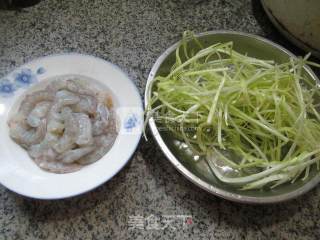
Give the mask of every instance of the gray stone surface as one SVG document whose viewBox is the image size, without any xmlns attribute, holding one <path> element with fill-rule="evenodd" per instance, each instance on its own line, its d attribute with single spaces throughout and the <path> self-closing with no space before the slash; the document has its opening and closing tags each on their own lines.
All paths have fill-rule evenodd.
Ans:
<svg viewBox="0 0 320 240">
<path fill-rule="evenodd" d="M 320 186 L 296 200 L 281 204 L 265 206 L 252 206 L 237 204 L 212 196 L 196 187 L 177 172 L 160 151 L 152 139 L 146 143 L 142 138 L 140 145 L 129 164 L 110 181 L 92 192 L 74 198 L 57 201 L 42 201 L 23 198 L 0 186 L 0 239 L 164 239 L 311 239 L 320 239 Z M 289 48 L 295 52 L 301 53 L 279 35 L 270 24 L 262 10 L 258 0 L 75 0 L 45 0 L 36 6 L 18 11 L 0 11 L 0 78 L 18 66 L 32 59 L 49 54 L 67 52 L 77 52 L 91 54 L 115 63 L 127 72 L 143 94 L 148 73 L 156 59 L 166 48 L 179 39 L 182 32 L 187 29 L 197 32 L 219 29 L 237 30 L 265 36 Z M 163 230 L 147 229 L 129 229 L 128 224 L 129 218 L 134 215 L 162 217 L 169 215 L 191 215 L 194 222 L 186 227 L 167 228 Z"/>
</svg>

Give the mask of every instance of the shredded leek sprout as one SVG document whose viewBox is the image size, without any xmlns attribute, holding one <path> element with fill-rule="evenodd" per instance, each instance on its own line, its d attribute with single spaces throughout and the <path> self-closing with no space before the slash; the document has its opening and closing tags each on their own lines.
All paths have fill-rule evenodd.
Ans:
<svg viewBox="0 0 320 240">
<path fill-rule="evenodd" d="M 203 160 L 207 162 L 215 176 L 221 181 L 244 190 L 251 189 L 259 189 L 267 186 L 272 188 L 285 183 L 292 183 L 298 179 L 304 180 L 308 178 L 311 167 L 316 166 L 319 171 L 320 151 L 320 114 L 316 100 L 320 97 L 319 87 L 307 77 L 303 69 L 307 63 L 319 68 L 318 64 L 308 61 L 309 54 L 304 58 L 291 58 L 289 62 L 279 64 L 273 61 L 253 58 L 233 50 L 233 42 L 219 43 L 204 48 L 199 40 L 190 32 L 185 32 L 179 46 L 176 50 L 176 62 L 167 76 L 157 76 L 149 87 L 152 92 L 148 100 L 149 104 L 146 110 L 148 119 L 153 116 L 157 122 L 165 126 L 178 138 L 185 142 L 195 154 L 203 156 Z M 230 167 L 239 174 L 234 178 L 220 171 L 221 164 Z"/>
</svg>

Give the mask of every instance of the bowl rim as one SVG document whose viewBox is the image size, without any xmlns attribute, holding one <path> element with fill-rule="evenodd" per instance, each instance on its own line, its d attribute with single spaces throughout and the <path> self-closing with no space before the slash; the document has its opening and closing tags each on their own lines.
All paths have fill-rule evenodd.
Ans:
<svg viewBox="0 0 320 240">
<path fill-rule="evenodd" d="M 190 181 L 204 190 L 212 194 L 231 201 L 250 204 L 266 204 L 283 202 L 297 197 L 307 192 L 317 185 L 320 181 L 320 174 L 312 178 L 311 180 L 301 187 L 291 192 L 278 195 L 277 196 L 261 197 L 244 196 L 240 194 L 230 192 L 210 184 L 198 177 L 190 171 L 182 164 L 178 160 L 165 143 L 158 130 L 153 117 L 151 117 L 148 122 L 151 131 L 153 136 L 160 148 L 167 158 L 181 174 L 185 176 Z M 210 35 L 228 34 L 233 35 L 238 35 L 255 39 L 270 45 L 292 57 L 296 57 L 293 53 L 276 43 L 263 37 L 252 34 L 235 31 L 221 30 L 214 30 L 195 34 L 196 37 L 200 37 Z M 145 109 L 147 109 L 148 103 L 148 98 L 151 93 L 150 85 L 155 76 L 157 71 L 165 59 L 169 55 L 177 48 L 179 41 L 178 41 L 165 50 L 158 58 L 154 64 L 149 74 L 147 81 L 145 93 Z M 309 66 L 304 66 L 305 70 L 316 82 L 320 82 L 318 78 Z"/>
</svg>

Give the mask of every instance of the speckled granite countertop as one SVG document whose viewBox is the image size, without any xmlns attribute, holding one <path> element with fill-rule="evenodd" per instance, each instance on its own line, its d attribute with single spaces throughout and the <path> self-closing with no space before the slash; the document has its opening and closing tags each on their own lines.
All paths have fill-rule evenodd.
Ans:
<svg viewBox="0 0 320 240">
<path fill-rule="evenodd" d="M 0 239 L 164 239 L 320 239 L 320 187 L 316 188 L 302 197 L 286 203 L 267 206 L 251 206 L 236 204 L 213 196 L 197 188 L 176 171 L 152 140 L 146 142 L 142 139 L 140 145 L 129 164 L 110 181 L 92 192 L 74 198 L 57 201 L 42 201 L 23 198 L 0 186 Z M 91 54 L 108 60 L 118 65 L 128 73 L 143 94 L 148 73 L 156 59 L 168 46 L 177 41 L 184 30 L 189 29 L 199 32 L 218 29 L 238 30 L 265 36 L 296 52 L 298 51 L 277 33 L 266 18 L 258 0 L 94 0 L 46 0 L 35 6 L 19 11 L 0 11 L 0 77 L 27 61 L 37 57 L 55 53 L 76 52 Z M 193 218 L 188 226 L 174 226 L 163 228 L 146 226 L 145 221 L 151 217 L 164 219 L 168 216 L 187 215 Z M 143 220 L 144 226 L 131 225 L 140 216 Z"/>
</svg>

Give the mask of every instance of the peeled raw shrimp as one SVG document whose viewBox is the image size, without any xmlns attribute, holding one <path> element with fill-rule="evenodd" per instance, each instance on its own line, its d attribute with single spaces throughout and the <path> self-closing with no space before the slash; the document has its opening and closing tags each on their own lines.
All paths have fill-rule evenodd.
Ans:
<svg viewBox="0 0 320 240">
<path fill-rule="evenodd" d="M 113 116 L 113 109 L 112 100 L 106 92 L 102 91 L 98 88 L 92 88 L 90 82 L 86 83 L 80 79 L 73 79 L 55 80 L 49 83 L 44 90 L 34 92 L 25 96 L 17 112 L 8 122 L 11 138 L 27 150 L 29 155 L 39 167 L 45 170 L 56 173 L 64 173 L 73 172 L 79 170 L 82 166 L 96 161 L 103 157 L 111 148 L 116 138 L 117 133 Z"/>
<path fill-rule="evenodd" d="M 28 155 L 29 153 L 30 157 L 34 158 L 39 157 L 41 156 L 43 152 L 50 148 L 50 147 L 47 143 L 43 142 L 40 142 L 42 143 L 32 145 L 28 150 Z"/>
<path fill-rule="evenodd" d="M 62 174 L 63 173 L 69 173 L 77 171 L 81 169 L 82 167 L 81 165 L 73 163 L 69 164 L 64 163 L 62 162 L 54 161 L 50 161 L 48 160 L 44 157 L 38 157 L 40 158 L 35 158 L 34 160 L 39 167 L 50 172 Z"/>
<path fill-rule="evenodd" d="M 52 147 L 56 144 L 58 143 L 60 135 L 57 134 L 52 132 L 47 132 L 43 141 L 44 142 L 51 146 Z"/>
<path fill-rule="evenodd" d="M 31 145 L 28 150 L 29 155 L 33 158 L 39 158 L 41 157 L 51 161 L 55 159 L 57 155 L 57 153 L 52 147 L 53 145 L 57 143 L 59 138 L 58 135 L 54 134 L 50 132 L 47 132 L 42 142 L 38 144 Z"/>
<path fill-rule="evenodd" d="M 80 101 L 80 98 L 75 94 L 67 90 L 61 90 L 56 93 L 55 98 L 59 101 L 62 106 L 71 105 L 76 103 Z"/>
<path fill-rule="evenodd" d="M 81 100 L 80 99 L 78 96 L 71 92 L 66 90 L 61 90 L 56 93 L 56 98 L 50 111 L 50 118 L 53 118 L 57 120 L 61 120 L 62 118 L 61 113 L 60 115 L 61 109 L 65 106 L 72 105 L 77 103 Z"/>
<path fill-rule="evenodd" d="M 97 114 L 94 121 L 92 129 L 94 137 L 95 136 L 97 136 L 103 134 L 106 130 L 108 126 L 110 113 L 107 107 L 103 104 L 99 103 L 97 107 Z"/>
<path fill-rule="evenodd" d="M 80 101 L 80 98 L 76 95 L 73 93 L 66 90 L 61 90 L 56 93 L 56 97 L 51 108 L 50 113 L 50 117 L 52 117 L 56 119 L 62 119 L 61 114 L 60 116 L 61 109 L 65 106 L 75 104 Z"/>
<path fill-rule="evenodd" d="M 89 85 L 83 86 L 85 84 L 83 84 L 75 79 L 71 79 L 66 81 L 68 90 L 82 95 L 97 96 L 98 94 L 97 92 L 90 88 L 89 89 Z"/>
<path fill-rule="evenodd" d="M 35 108 L 31 111 L 27 118 L 27 123 L 32 127 L 37 127 L 40 125 L 41 121 L 41 119 L 45 117 L 47 114 L 50 108 L 51 104 L 50 102 L 44 101 L 45 102 L 41 102 L 37 104 L 36 104 Z"/>
<path fill-rule="evenodd" d="M 77 138 L 76 143 L 81 146 L 84 145 L 89 145 L 93 143 L 92 132 L 92 124 L 90 119 L 87 114 L 81 113 L 74 113 L 74 115 L 78 123 L 78 125 L 79 129 Z"/>
<path fill-rule="evenodd" d="M 97 101 L 94 97 L 87 95 L 81 95 L 80 97 L 80 101 L 76 104 L 72 106 L 71 107 L 74 112 L 80 112 L 84 113 L 91 114 L 95 113 L 97 106 Z"/>
<path fill-rule="evenodd" d="M 24 102 L 23 100 L 19 109 L 19 114 L 23 115 L 26 118 L 38 102 L 39 103 L 45 101 L 53 101 L 54 99 L 54 93 L 46 91 L 39 91 L 26 95 L 26 96 L 24 100 Z"/>
<path fill-rule="evenodd" d="M 72 105 L 78 103 L 80 100 L 80 98 L 75 94 L 69 91 L 65 90 L 61 90 L 56 93 L 56 102 L 59 106 L 61 108 L 65 106 Z"/>
<path fill-rule="evenodd" d="M 67 85 L 66 80 L 54 80 L 52 81 L 47 85 L 46 90 L 51 92 L 55 93 L 60 90 L 65 89 L 67 89 Z"/>
<path fill-rule="evenodd" d="M 96 92 L 91 89 L 88 88 L 88 86 L 83 86 L 83 84 L 78 81 L 80 80 L 72 79 L 69 79 L 65 80 L 55 80 L 50 83 L 47 87 L 46 89 L 53 92 L 56 92 L 60 90 L 66 90 L 79 94 L 95 96 Z"/>
<path fill-rule="evenodd" d="M 62 133 L 64 129 L 64 125 L 62 121 L 57 120 L 53 118 L 51 118 L 47 126 L 47 131 L 53 133 L 61 134 Z"/>
<path fill-rule="evenodd" d="M 78 163 L 85 165 L 90 164 L 102 158 L 111 148 L 116 138 L 116 135 L 111 133 L 112 134 L 97 136 L 99 137 L 94 137 L 94 145 L 96 146 L 96 150 L 89 155 L 86 156 L 78 160 Z"/>
<path fill-rule="evenodd" d="M 48 122 L 49 120 L 47 129 L 49 132 L 58 133 L 62 133 L 65 127 L 63 121 L 64 123 L 64 119 L 63 119 L 61 106 L 59 102 L 54 102 L 54 103 L 51 108 L 49 113 L 48 120 Z M 64 112 L 68 111 L 69 112 L 71 113 L 72 111 L 68 109 L 64 108 Z"/>
<path fill-rule="evenodd" d="M 64 163 L 72 163 L 85 156 L 94 150 L 96 148 L 93 146 L 88 146 L 90 147 L 85 147 L 72 150 L 67 151 L 60 155 L 57 159 L 62 161 Z"/>
<path fill-rule="evenodd" d="M 28 129 L 19 122 L 11 121 L 9 122 L 10 130 L 10 135 L 16 142 L 25 146 L 29 146 L 33 144 L 37 144 L 41 142 L 45 136 L 46 132 L 46 121 L 47 120 L 43 119 L 38 127 L 35 130 L 34 128 Z"/>
<path fill-rule="evenodd" d="M 48 143 L 42 142 L 42 143 L 34 145 L 32 145 L 29 149 L 28 153 L 32 158 L 37 159 L 42 159 L 48 161 L 52 161 L 56 159 L 57 153 L 50 147 Z"/>
<path fill-rule="evenodd" d="M 78 135 L 79 129 L 78 123 L 77 121 L 71 112 L 68 112 L 67 110 L 62 112 L 64 123 L 65 121 L 65 128 L 64 132 L 62 136 L 59 140 L 53 147 L 58 153 L 62 153 L 72 148 L 74 145 Z"/>
<path fill-rule="evenodd" d="M 59 121 L 60 120 L 61 122 L 62 118 L 62 117 L 60 113 L 61 109 L 61 106 L 59 102 L 54 102 L 50 110 L 49 115 L 49 120 L 55 120 Z"/>
</svg>

